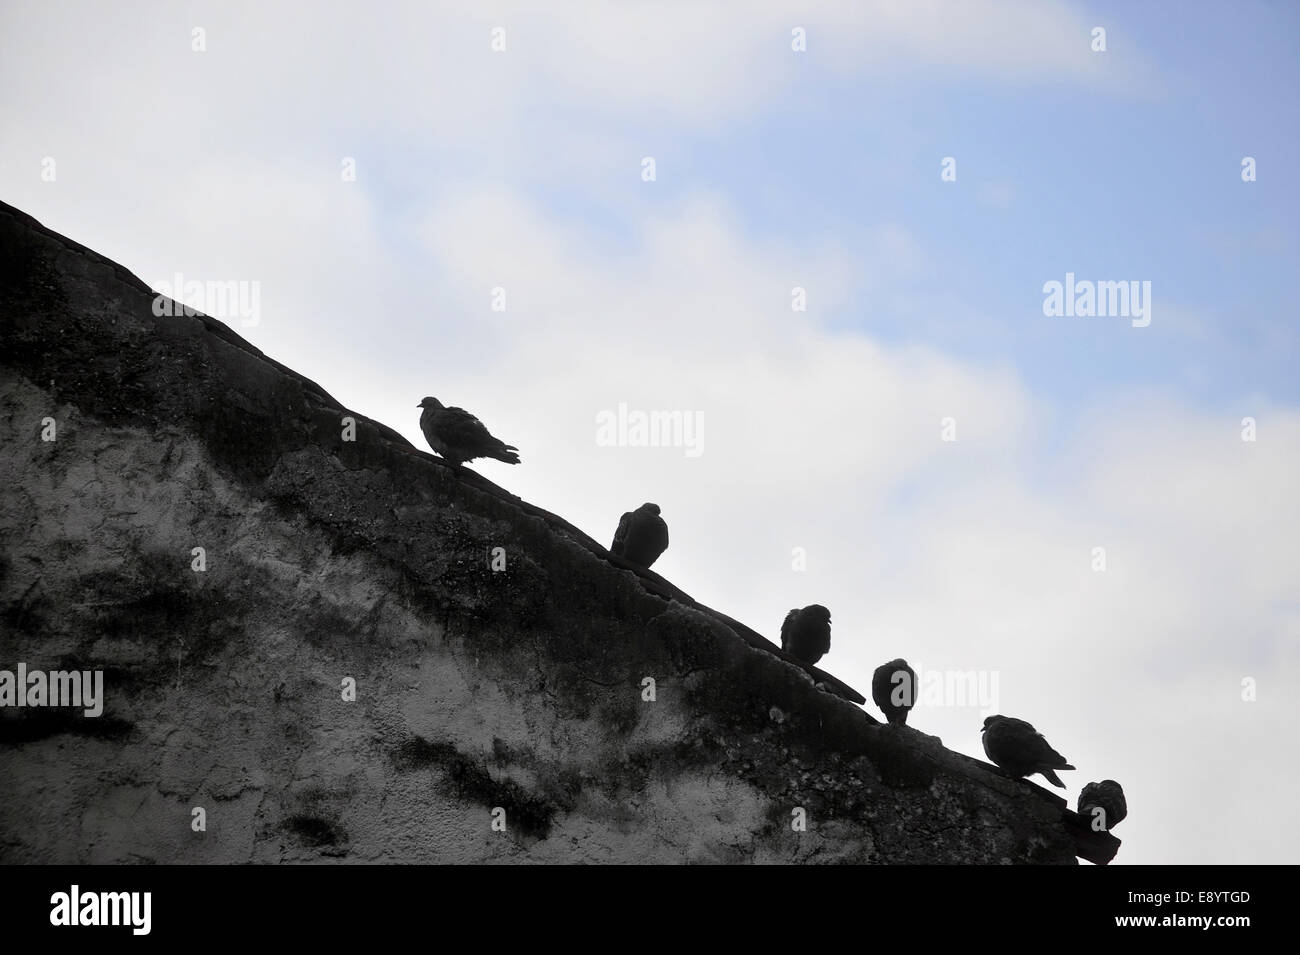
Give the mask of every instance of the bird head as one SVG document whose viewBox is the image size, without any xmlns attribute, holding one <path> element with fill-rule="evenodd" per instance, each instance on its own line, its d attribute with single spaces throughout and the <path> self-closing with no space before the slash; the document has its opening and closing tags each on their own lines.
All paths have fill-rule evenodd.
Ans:
<svg viewBox="0 0 1300 955">
<path fill-rule="evenodd" d="M 831 614 L 828 608 L 822 605 L 810 605 L 807 609 L 812 616 L 822 618 L 828 623 L 831 621 Z"/>
<path fill-rule="evenodd" d="M 984 720 L 982 732 L 988 730 L 995 721 L 1002 719 L 1001 715 L 994 715 L 988 717 Z"/>
<path fill-rule="evenodd" d="M 417 407 L 424 408 L 431 408 L 440 409 L 444 407 L 436 398 L 430 396 L 423 398 Z"/>
</svg>

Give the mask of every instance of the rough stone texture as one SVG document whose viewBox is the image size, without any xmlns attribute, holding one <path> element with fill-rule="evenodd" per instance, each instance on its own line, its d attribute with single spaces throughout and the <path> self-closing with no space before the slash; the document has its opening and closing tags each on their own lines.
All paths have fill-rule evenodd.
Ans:
<svg viewBox="0 0 1300 955">
<path fill-rule="evenodd" d="M 527 862 L 1074 862 L 1077 848 L 1063 800 L 1031 784 L 1013 781 L 910 728 L 887 728 L 735 624 L 613 563 L 585 535 L 471 475 L 460 475 L 380 424 L 357 415 L 357 441 L 343 442 L 339 404 L 208 317 L 154 317 L 151 292 L 129 273 L 0 203 L 0 668 L 102 668 L 108 702 L 98 720 L 64 710 L 0 709 L 0 862 L 522 861 Z M 191 832 L 191 809 L 206 809 L 207 832 Z M 57 441 L 39 440 L 44 417 L 57 420 Z M 356 678 L 357 702 L 340 699 L 343 678 Z M 489 551 L 504 547 L 508 569 L 492 571 Z M 205 548 L 207 571 L 191 570 L 192 548 Z M 492 808 L 505 808 L 506 832 L 491 830 Z M 807 811 L 807 832 L 791 831 L 794 808 Z M 656 701 L 643 702 L 641 680 L 656 679 Z"/>
</svg>

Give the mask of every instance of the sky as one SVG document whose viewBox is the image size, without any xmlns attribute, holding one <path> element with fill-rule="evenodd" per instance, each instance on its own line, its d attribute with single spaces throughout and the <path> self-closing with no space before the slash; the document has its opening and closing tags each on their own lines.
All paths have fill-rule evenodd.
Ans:
<svg viewBox="0 0 1300 955">
<path fill-rule="evenodd" d="M 1300 677 L 1300 328 L 1291 296 L 1300 249 L 1293 161 L 1300 145 L 1300 6 L 1284 3 L 847 2 L 471 4 L 91 3 L 0 4 L 0 197 L 157 285 L 176 276 L 258 289 L 257 316 L 215 313 L 256 346 L 423 448 L 416 405 L 427 394 L 469 409 L 522 454 L 523 464 L 474 463 L 489 479 L 606 541 L 624 510 L 657 501 L 673 538 L 655 569 L 696 598 L 775 638 L 787 610 L 816 602 L 832 609 L 832 649 L 821 665 L 861 690 L 877 665 L 902 655 L 922 676 L 977 673 L 998 690 L 990 708 L 943 693 L 916 708 L 911 724 L 980 759 L 982 717 L 994 711 L 1029 720 L 1079 769 L 1065 774 L 1071 806 L 1086 781 L 1116 778 L 1129 796 L 1118 863 L 1292 863 L 1300 850 L 1293 809 L 1300 785 L 1294 754 Z M 1046 283 L 1149 282 L 1149 317 L 1045 315 Z M 597 422 L 619 410 L 677 412 L 698 430 L 658 448 L 602 439 Z"/>
</svg>

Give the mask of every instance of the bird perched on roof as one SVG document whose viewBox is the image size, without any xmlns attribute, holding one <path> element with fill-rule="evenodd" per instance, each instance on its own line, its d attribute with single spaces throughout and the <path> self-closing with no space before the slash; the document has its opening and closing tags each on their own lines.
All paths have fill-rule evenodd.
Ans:
<svg viewBox="0 0 1300 955">
<path fill-rule="evenodd" d="M 904 659 L 899 658 L 880 666 L 874 671 L 871 688 L 873 700 L 885 715 L 888 723 L 902 725 L 906 723 L 908 713 L 915 704 L 918 692 L 917 675 Z"/>
<path fill-rule="evenodd" d="M 624 513 L 621 517 L 609 552 L 648 569 L 668 547 L 669 538 L 667 525 L 660 515 L 660 509 L 657 504 L 646 502 L 634 511 Z"/>
<path fill-rule="evenodd" d="M 1083 787 L 1078 799 L 1078 812 L 1089 818 L 1090 823 L 1096 820 L 1104 831 L 1109 831 L 1127 816 L 1127 807 L 1123 790 L 1119 783 L 1113 780 L 1104 780 L 1100 782 L 1092 782 Z M 1100 815 L 1095 811 L 1099 809 L 1103 812 Z"/>
<path fill-rule="evenodd" d="M 475 458 L 488 457 L 511 464 L 521 463 L 517 449 L 492 436 L 480 420 L 460 407 L 445 407 L 434 397 L 425 397 L 418 406 L 423 409 L 420 421 L 421 429 L 432 449 L 456 467 Z"/>
<path fill-rule="evenodd" d="M 1012 777 L 1018 778 L 1040 773 L 1051 783 L 1060 788 L 1066 788 L 1054 770 L 1074 770 L 1064 757 L 1054 750 L 1032 725 L 1025 721 L 996 714 L 985 719 L 982 732 L 983 747 L 988 758 Z"/>
<path fill-rule="evenodd" d="M 830 612 L 825 606 L 813 604 L 800 609 L 792 609 L 787 615 L 781 627 L 781 649 L 810 664 L 814 664 L 830 649 Z"/>
</svg>

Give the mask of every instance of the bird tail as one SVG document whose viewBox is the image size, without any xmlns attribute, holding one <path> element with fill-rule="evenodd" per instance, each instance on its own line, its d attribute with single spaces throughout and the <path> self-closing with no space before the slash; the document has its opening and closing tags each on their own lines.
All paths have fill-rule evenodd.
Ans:
<svg viewBox="0 0 1300 955">
<path fill-rule="evenodd" d="M 500 449 L 494 452 L 491 456 L 498 460 L 511 464 L 518 464 L 522 461 L 519 456 L 517 448 L 503 444 Z"/>
<path fill-rule="evenodd" d="M 1041 770 L 1042 775 L 1052 784 L 1059 788 L 1067 788 L 1053 769 L 1045 768 Z M 1063 766 L 1062 769 L 1074 769 L 1070 766 Z"/>
</svg>

